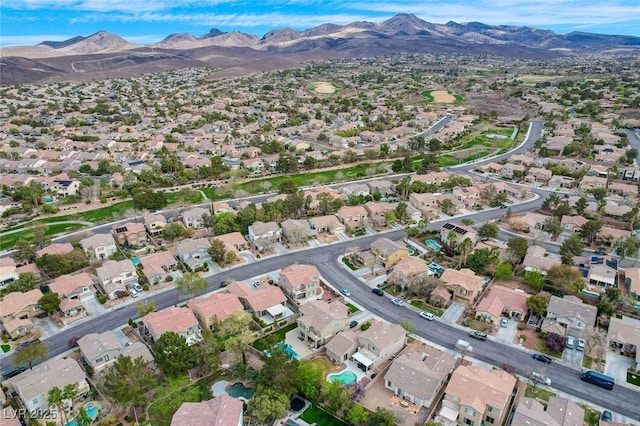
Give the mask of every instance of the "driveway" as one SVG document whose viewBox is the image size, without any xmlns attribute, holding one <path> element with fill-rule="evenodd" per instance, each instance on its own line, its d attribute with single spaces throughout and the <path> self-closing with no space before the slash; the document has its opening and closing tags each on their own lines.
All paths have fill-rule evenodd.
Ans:
<svg viewBox="0 0 640 426">
<path fill-rule="evenodd" d="M 277 254 L 280 255 L 287 254 L 288 252 L 286 248 L 280 243 L 275 243 L 274 246 L 274 248 Z"/>
<path fill-rule="evenodd" d="M 508 320 L 508 327 L 501 327 L 500 325 L 496 335 L 496 340 L 509 344 L 513 343 L 513 341 L 517 332 L 517 326 L 518 322 L 513 320 Z"/>
<path fill-rule="evenodd" d="M 93 296 L 83 299 L 82 303 L 87 312 L 90 316 L 98 316 L 103 314 L 107 312 L 103 305 L 98 301 L 94 294 Z"/>
<path fill-rule="evenodd" d="M 583 352 L 578 350 L 574 349 L 565 348 L 563 352 L 562 359 L 568 365 L 573 368 L 581 369 Z"/>
<path fill-rule="evenodd" d="M 451 304 L 443 314 L 441 320 L 452 323 L 456 323 L 463 314 L 465 310 L 465 306 L 458 302 L 452 302 Z"/>
<path fill-rule="evenodd" d="M 40 339 L 43 340 L 59 333 L 61 331 L 49 317 L 39 318 L 34 319 L 37 326 L 40 331 L 41 335 Z"/>
<path fill-rule="evenodd" d="M 606 356 L 605 374 L 615 378 L 617 384 L 627 385 L 626 379 L 627 367 L 634 365 L 634 359 L 620 355 L 619 353 L 613 351 L 609 351 Z M 629 384 L 629 388 L 637 390 L 637 387 Z"/>
</svg>

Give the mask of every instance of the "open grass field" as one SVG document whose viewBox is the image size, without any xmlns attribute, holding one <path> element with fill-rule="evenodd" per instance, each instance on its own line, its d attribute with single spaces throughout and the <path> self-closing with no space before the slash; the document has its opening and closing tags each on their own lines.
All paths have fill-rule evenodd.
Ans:
<svg viewBox="0 0 640 426">
<path fill-rule="evenodd" d="M 315 424 L 325 426 L 346 426 L 348 425 L 317 406 L 313 405 L 305 410 L 300 417 L 305 421 L 310 424 Z"/>
<path fill-rule="evenodd" d="M 461 95 L 453 94 L 449 91 L 439 90 L 427 90 L 421 93 L 427 98 L 427 102 L 431 103 L 452 104 L 459 103 L 463 101 L 464 99 Z"/>
<path fill-rule="evenodd" d="M 12 234 L 4 235 L 0 238 L 0 251 L 8 250 L 14 247 L 17 241 L 24 239 L 25 240 L 32 241 L 32 230 L 26 229 L 26 230 Z M 45 235 L 52 237 L 62 234 L 70 233 L 86 227 L 85 225 L 77 224 L 56 224 L 47 227 L 45 231 Z"/>
<path fill-rule="evenodd" d="M 311 91 L 321 94 L 333 94 L 337 92 L 338 91 L 338 87 L 334 84 L 329 82 L 320 81 L 318 82 L 313 82 L 311 85 Z"/>
</svg>

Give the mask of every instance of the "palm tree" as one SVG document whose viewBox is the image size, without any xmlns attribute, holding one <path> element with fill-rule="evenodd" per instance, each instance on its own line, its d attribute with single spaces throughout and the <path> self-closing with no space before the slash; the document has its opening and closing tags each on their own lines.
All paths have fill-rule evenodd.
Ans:
<svg viewBox="0 0 640 426">
<path fill-rule="evenodd" d="M 76 384 L 68 384 L 63 388 L 62 393 L 63 400 L 70 400 L 70 406 L 71 412 L 75 414 L 74 405 L 74 401 L 77 395 L 77 391 Z"/>
<path fill-rule="evenodd" d="M 466 263 L 467 258 L 473 248 L 473 242 L 469 238 L 465 238 L 460 244 L 457 249 L 460 253 L 460 262 L 459 267 L 463 267 L 461 266 Z"/>
<path fill-rule="evenodd" d="M 47 395 L 47 402 L 49 406 L 55 406 L 61 414 L 63 418 L 63 421 L 65 425 L 69 422 L 66 414 L 66 410 L 64 409 L 63 400 L 64 402 L 63 391 L 59 388 L 54 386 L 54 387 L 50 389 Z"/>
</svg>

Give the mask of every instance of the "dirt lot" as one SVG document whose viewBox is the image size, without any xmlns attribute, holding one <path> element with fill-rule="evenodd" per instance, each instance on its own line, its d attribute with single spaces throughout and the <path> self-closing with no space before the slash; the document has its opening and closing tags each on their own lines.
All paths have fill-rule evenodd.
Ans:
<svg viewBox="0 0 640 426">
<path fill-rule="evenodd" d="M 317 93 L 326 94 L 330 94 L 335 93 L 336 89 L 336 88 L 333 84 L 326 82 L 315 82 L 313 86 L 314 86 L 314 91 Z"/>
<path fill-rule="evenodd" d="M 435 104 L 436 103 L 455 103 L 456 99 L 455 97 L 446 91 L 438 90 L 437 91 L 433 91 L 432 90 L 431 95 L 434 99 Z"/>
</svg>

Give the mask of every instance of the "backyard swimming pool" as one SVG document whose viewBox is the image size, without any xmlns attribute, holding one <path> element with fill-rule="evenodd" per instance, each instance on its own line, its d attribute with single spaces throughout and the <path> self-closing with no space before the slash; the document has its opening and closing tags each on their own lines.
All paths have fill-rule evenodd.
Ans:
<svg viewBox="0 0 640 426">
<path fill-rule="evenodd" d="M 299 355 L 293 348 L 290 344 L 282 343 L 278 345 L 277 346 L 277 347 L 284 350 L 289 353 L 292 357 L 294 359 L 300 360 L 301 359 Z M 266 356 L 270 356 L 270 351 L 265 351 Z"/>
<path fill-rule="evenodd" d="M 346 385 L 356 380 L 357 378 L 356 374 L 347 370 L 345 370 L 340 373 L 329 374 L 327 377 L 327 381 L 334 382 L 339 382 L 343 385 Z"/>
<path fill-rule="evenodd" d="M 253 391 L 251 388 L 247 387 L 241 382 L 236 382 L 226 387 L 225 389 L 228 395 L 237 399 L 243 399 L 247 401 L 251 399 Z"/>
<path fill-rule="evenodd" d="M 432 239 L 428 239 L 424 241 L 426 245 L 433 250 L 438 252 L 441 251 L 442 247 L 442 246 Z"/>
<path fill-rule="evenodd" d="M 408 249 L 408 252 L 409 256 L 413 256 L 415 254 L 415 250 L 411 249 Z"/>
</svg>

